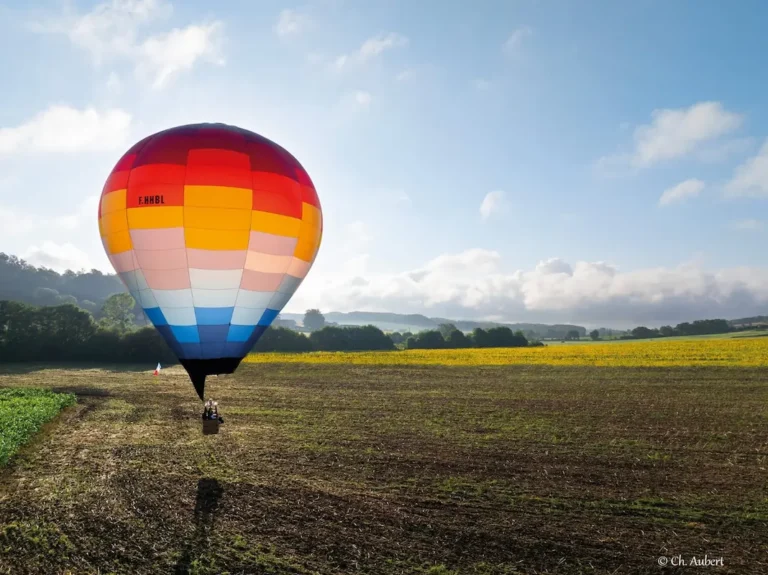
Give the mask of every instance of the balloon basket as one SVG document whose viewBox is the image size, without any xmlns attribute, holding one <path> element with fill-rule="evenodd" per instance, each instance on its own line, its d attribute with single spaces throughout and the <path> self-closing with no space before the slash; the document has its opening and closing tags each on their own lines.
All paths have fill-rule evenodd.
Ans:
<svg viewBox="0 0 768 575">
<path fill-rule="evenodd" d="M 203 435 L 219 434 L 219 428 L 220 422 L 217 420 L 203 420 Z"/>
</svg>

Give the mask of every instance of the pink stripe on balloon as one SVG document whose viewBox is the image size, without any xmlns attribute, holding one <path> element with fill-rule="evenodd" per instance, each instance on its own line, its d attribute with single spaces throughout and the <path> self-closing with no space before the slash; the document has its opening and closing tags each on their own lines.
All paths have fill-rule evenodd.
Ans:
<svg viewBox="0 0 768 575">
<path fill-rule="evenodd" d="M 286 273 L 290 275 L 301 279 L 305 278 L 312 264 L 311 262 L 307 262 L 299 258 L 294 257 L 291 262 Z"/>
<path fill-rule="evenodd" d="M 184 228 L 180 227 L 176 228 L 148 229 L 131 229 L 130 233 L 134 249 L 141 250 L 165 250 L 170 249 L 185 248 Z"/>
<path fill-rule="evenodd" d="M 250 231 L 249 251 L 281 256 L 281 255 L 288 256 L 293 255 L 298 239 L 294 237 L 287 237 L 256 231 Z"/>
<path fill-rule="evenodd" d="M 290 264 L 292 256 L 280 256 L 248 251 L 245 266 L 246 269 L 263 272 L 284 274 Z"/>
<path fill-rule="evenodd" d="M 136 249 L 135 252 L 139 267 L 143 270 L 169 270 L 184 269 L 188 269 L 186 249 L 176 249 L 156 250 L 144 250 Z"/>
<path fill-rule="evenodd" d="M 168 270 L 155 270 L 145 269 L 143 272 L 148 287 L 152 289 L 165 290 L 173 290 L 186 289 L 191 287 L 189 273 L 187 269 Z"/>
<path fill-rule="evenodd" d="M 240 285 L 240 289 L 259 291 L 276 291 L 279 287 L 284 276 L 284 273 L 267 273 L 246 269 L 243 272 L 243 277 Z"/>
<path fill-rule="evenodd" d="M 244 267 L 246 259 L 247 250 L 210 250 L 187 248 L 187 254 L 188 264 L 190 268 L 217 270 L 240 269 Z"/>
<path fill-rule="evenodd" d="M 138 267 L 135 259 L 133 250 L 126 251 L 116 254 L 111 254 L 108 256 L 116 272 L 121 273 L 135 270 Z"/>
</svg>

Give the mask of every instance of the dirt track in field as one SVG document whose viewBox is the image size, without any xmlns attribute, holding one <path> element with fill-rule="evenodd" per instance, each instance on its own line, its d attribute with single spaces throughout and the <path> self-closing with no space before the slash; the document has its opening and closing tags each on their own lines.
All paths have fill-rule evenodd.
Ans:
<svg viewBox="0 0 768 575">
<path fill-rule="evenodd" d="M 109 573 L 435 574 L 572 573 L 768 573 L 768 370 L 719 368 L 398 367 L 270 364 L 242 366 L 234 376 L 209 380 L 209 394 L 220 401 L 226 421 L 218 436 L 201 436 L 200 405 L 184 372 L 175 367 L 154 378 L 149 371 L 12 367 L 0 371 L 0 386 L 49 387 L 76 393 L 79 399 L 0 472 L 0 574 Z M 659 569 L 658 556 L 704 557 L 723 558 L 723 567 Z"/>
</svg>

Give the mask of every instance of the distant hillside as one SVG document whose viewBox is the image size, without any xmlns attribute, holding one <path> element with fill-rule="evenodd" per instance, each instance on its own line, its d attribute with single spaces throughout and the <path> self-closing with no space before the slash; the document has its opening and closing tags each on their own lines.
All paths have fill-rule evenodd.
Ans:
<svg viewBox="0 0 768 575">
<path fill-rule="evenodd" d="M 54 305 L 66 303 L 72 303 L 93 312 L 98 310 L 103 302 L 112 294 L 124 292 L 125 287 L 116 275 L 103 273 L 98 270 L 82 273 L 68 271 L 62 274 L 46 268 L 37 268 L 18 258 L 0 252 L 0 300 L 14 300 L 36 305 Z"/>
<path fill-rule="evenodd" d="M 743 318 L 731 320 L 727 321 L 731 327 L 756 326 L 763 326 L 768 325 L 768 316 L 755 316 L 753 317 Z"/>
<path fill-rule="evenodd" d="M 407 331 L 416 332 L 425 330 L 436 329 L 441 323 L 452 323 L 460 330 L 469 332 L 477 328 L 488 329 L 493 327 L 504 326 L 508 327 L 514 331 L 520 330 L 527 334 L 532 333 L 541 338 L 563 338 L 568 331 L 577 330 L 581 336 L 586 336 L 587 331 L 585 327 L 575 325 L 563 324 L 550 325 L 527 323 L 501 323 L 485 321 L 455 320 L 444 318 L 432 318 L 419 314 L 405 314 L 374 312 L 337 312 L 323 313 L 327 322 L 342 325 L 374 325 L 385 331 Z M 303 319 L 303 314 L 282 313 L 280 317 L 286 320 L 293 320 L 300 324 Z"/>
</svg>

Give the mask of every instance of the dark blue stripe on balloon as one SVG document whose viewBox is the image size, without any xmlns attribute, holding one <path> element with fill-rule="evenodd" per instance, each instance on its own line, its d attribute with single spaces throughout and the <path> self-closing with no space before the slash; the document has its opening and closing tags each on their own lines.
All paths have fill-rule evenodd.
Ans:
<svg viewBox="0 0 768 575">
<path fill-rule="evenodd" d="M 200 325 L 218 325 L 229 324 L 232 318 L 234 307 L 221 307 L 215 308 L 195 307 L 196 322 Z"/>
<path fill-rule="evenodd" d="M 158 307 L 151 308 L 145 308 L 144 312 L 155 327 L 163 326 L 167 326 L 168 323 L 160 308 Z"/>
<path fill-rule="evenodd" d="M 247 342 L 249 338 L 250 338 L 254 331 L 254 326 L 236 325 L 231 325 L 228 330 L 227 341 L 230 342 Z"/>
<path fill-rule="evenodd" d="M 258 325 L 268 327 L 272 323 L 279 313 L 279 310 L 270 309 L 266 309 L 258 322 Z"/>
<path fill-rule="evenodd" d="M 230 325 L 200 325 L 199 324 L 198 329 L 201 344 L 214 343 L 226 343 Z"/>
<path fill-rule="evenodd" d="M 178 342 L 183 344 L 194 343 L 200 343 L 200 339 L 197 326 L 171 326 L 172 333 Z"/>
</svg>

